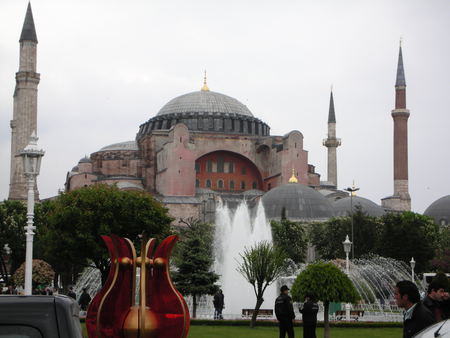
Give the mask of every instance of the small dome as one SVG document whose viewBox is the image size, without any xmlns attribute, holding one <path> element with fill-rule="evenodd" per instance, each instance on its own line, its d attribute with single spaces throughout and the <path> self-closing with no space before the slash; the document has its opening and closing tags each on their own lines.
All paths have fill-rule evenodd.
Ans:
<svg viewBox="0 0 450 338">
<path fill-rule="evenodd" d="M 86 155 L 84 158 L 80 159 L 78 163 L 80 164 L 83 163 L 91 163 L 90 157 L 89 159 Z"/>
<path fill-rule="evenodd" d="M 376 217 L 384 216 L 385 212 L 383 208 L 370 200 L 362 197 L 356 196 L 351 197 L 347 197 L 339 199 L 332 203 L 336 216 L 341 217 L 347 216 L 351 214 L 351 203 L 353 206 L 353 212 L 357 211 L 358 206 L 361 207 L 362 211 L 369 216 Z"/>
<path fill-rule="evenodd" d="M 74 166 L 76 167 L 73 167 L 71 171 L 74 172 L 78 172 L 79 171 L 79 167 L 78 166 Z"/>
<path fill-rule="evenodd" d="M 424 214 L 433 218 L 436 224 L 443 225 L 450 225 L 450 194 L 439 199 L 434 202 L 425 210 Z"/>
<path fill-rule="evenodd" d="M 305 185 L 297 183 L 290 183 L 272 189 L 265 194 L 262 199 L 266 213 L 266 216 L 270 219 L 279 219 L 281 216 L 283 208 L 285 209 L 285 214 L 288 219 L 295 220 L 325 220 L 334 216 L 332 205 L 324 196 L 317 191 Z"/>
<path fill-rule="evenodd" d="M 117 143 L 106 146 L 100 149 L 99 151 L 111 151 L 130 150 L 138 150 L 138 145 L 137 147 L 136 141 L 127 141 L 125 142 Z"/>
<path fill-rule="evenodd" d="M 162 107 L 156 116 L 179 113 L 195 113 L 206 114 L 210 113 L 243 115 L 251 117 L 253 116 L 249 109 L 243 104 L 237 100 L 226 95 L 215 92 L 202 90 L 182 95 L 175 98 Z"/>
</svg>

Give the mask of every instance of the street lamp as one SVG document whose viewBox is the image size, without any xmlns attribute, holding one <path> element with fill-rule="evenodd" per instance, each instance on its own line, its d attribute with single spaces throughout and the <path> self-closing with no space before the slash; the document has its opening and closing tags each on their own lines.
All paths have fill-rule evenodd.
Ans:
<svg viewBox="0 0 450 338">
<path fill-rule="evenodd" d="M 344 242 L 342 242 L 342 243 L 344 247 L 344 251 L 346 254 L 346 273 L 348 277 L 349 275 L 349 254 L 352 247 L 352 243 L 349 239 L 349 237 L 347 234 Z M 346 316 L 346 320 L 350 321 L 350 304 L 348 303 L 345 304 Z"/>
<path fill-rule="evenodd" d="M 354 232 L 353 209 L 353 205 L 352 200 L 355 192 L 359 190 L 359 188 L 356 188 L 353 183 L 353 186 L 348 188 L 344 189 L 345 191 L 350 192 L 351 204 L 351 233 L 352 243 L 354 243 Z M 352 259 L 354 259 L 354 244 L 352 247 Z"/>
<path fill-rule="evenodd" d="M 31 136 L 30 135 L 29 144 L 19 153 L 23 160 L 23 164 L 24 174 L 27 180 L 27 225 L 24 227 L 26 231 L 26 249 L 25 272 L 25 282 L 24 291 L 25 295 L 32 295 L 32 270 L 33 248 L 33 241 L 35 226 L 33 225 L 34 211 L 36 177 L 39 175 L 41 160 L 45 152 L 37 147 L 37 141 L 38 139 L 34 130 Z"/>
<path fill-rule="evenodd" d="M 412 257 L 410 262 L 411 270 L 411 277 L 413 284 L 414 282 L 414 270 L 416 262 L 415 262 L 413 257 Z"/>
</svg>

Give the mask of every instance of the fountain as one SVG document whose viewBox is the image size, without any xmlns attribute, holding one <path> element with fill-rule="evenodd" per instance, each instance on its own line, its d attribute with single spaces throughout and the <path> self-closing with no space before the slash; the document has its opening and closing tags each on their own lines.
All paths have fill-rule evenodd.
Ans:
<svg viewBox="0 0 450 338">
<path fill-rule="evenodd" d="M 240 255 L 244 250 L 263 240 L 272 241 L 271 229 L 270 225 L 266 219 L 263 205 L 260 201 L 257 206 L 253 217 L 247 204 L 244 200 L 237 207 L 235 211 L 231 210 L 225 203 L 219 203 L 216 212 L 216 227 L 214 247 L 216 260 L 214 266 L 216 272 L 220 275 L 220 279 L 219 283 L 225 296 L 225 308 L 223 312 L 225 317 L 232 318 L 240 317 L 243 309 L 253 309 L 256 303 L 256 297 L 253 288 L 236 269 L 238 265 L 242 260 Z M 266 300 L 263 304 L 261 308 L 267 308 L 272 309 L 277 293 L 275 285 L 270 285 L 266 290 L 264 296 Z"/>
<path fill-rule="evenodd" d="M 83 271 L 77 279 L 73 289 L 77 296 L 77 300 L 81 294 L 83 288 L 87 288 L 87 292 L 92 296 L 96 294 L 101 288 L 101 275 L 100 270 L 92 266 L 87 266 Z"/>
<path fill-rule="evenodd" d="M 234 208 L 229 207 L 226 203 L 220 201 L 216 209 L 214 247 L 215 260 L 214 269 L 220 277 L 219 284 L 225 294 L 225 302 L 224 317 L 228 319 L 241 318 L 242 309 L 251 309 L 255 307 L 256 297 L 252 287 L 236 269 L 241 259 L 240 255 L 245 249 L 263 240 L 272 241 L 271 228 L 265 216 L 264 207 L 260 201 L 254 208 L 250 208 L 244 200 Z M 401 321 L 401 312 L 395 304 L 393 294 L 395 282 L 411 278 L 408 266 L 403 262 L 389 258 L 375 256 L 364 259 L 356 259 L 350 262 L 350 278 L 361 296 L 361 303 L 353 305 L 355 309 L 365 310 L 364 320 L 387 321 Z M 74 289 L 79 297 L 82 287 L 88 287 L 88 292 L 93 296 L 100 288 L 100 274 L 97 269 L 89 266 L 78 279 Z M 278 293 L 276 285 L 286 284 L 290 287 L 299 273 L 305 268 L 307 264 L 299 264 L 293 271 L 292 275 L 284 277 L 267 288 L 264 297 L 266 299 L 261 308 L 273 309 L 273 303 Z M 197 318 L 213 318 L 212 296 L 204 295 L 199 300 L 197 311 Z M 345 270 L 345 260 L 338 259 L 333 262 Z M 419 280 L 415 280 L 420 290 L 423 294 L 423 287 Z M 192 310 L 192 301 L 189 296 L 185 299 Z M 319 318 L 323 315 L 319 312 Z M 299 307 L 295 306 L 296 312 Z M 297 318 L 301 317 L 297 313 Z"/>
<path fill-rule="evenodd" d="M 364 310 L 364 317 L 359 320 L 380 321 L 402 321 L 402 309 L 399 309 L 395 303 L 394 294 L 394 288 L 396 283 L 401 280 L 410 280 L 411 276 L 407 264 L 403 262 L 390 258 L 375 256 L 362 259 L 356 259 L 350 262 L 349 277 L 361 297 L 360 303 L 351 305 L 354 310 Z M 300 264 L 297 270 L 293 276 L 287 276 L 282 278 L 282 282 L 288 285 L 292 285 L 297 275 L 306 268 L 307 264 Z M 341 259 L 337 259 L 332 261 L 345 272 L 345 260 Z M 424 295 L 424 289 L 419 279 L 414 280 L 418 286 L 420 292 Z"/>
</svg>

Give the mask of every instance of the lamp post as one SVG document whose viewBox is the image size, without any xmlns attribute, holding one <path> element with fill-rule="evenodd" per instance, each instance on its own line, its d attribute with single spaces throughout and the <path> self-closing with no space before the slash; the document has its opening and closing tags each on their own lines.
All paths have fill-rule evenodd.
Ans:
<svg viewBox="0 0 450 338">
<path fill-rule="evenodd" d="M 342 242 L 342 243 L 344 247 L 344 251 L 346 254 L 346 273 L 348 277 L 349 275 L 349 254 L 352 247 L 352 243 L 349 239 L 349 237 L 347 234 L 344 242 Z M 351 304 L 347 303 L 345 305 L 346 316 L 346 320 L 350 321 L 350 305 Z"/>
<path fill-rule="evenodd" d="M 343 190 L 350 192 L 351 204 L 351 239 L 353 244 L 354 242 L 354 229 L 353 212 L 354 214 L 353 207 L 353 202 L 352 204 L 353 197 L 355 192 L 359 190 L 359 188 L 356 188 L 354 185 Z M 354 244 L 352 247 L 352 259 L 354 259 Z"/>
<path fill-rule="evenodd" d="M 32 270 L 33 248 L 33 242 L 35 226 L 33 225 L 34 213 L 35 193 L 36 177 L 39 175 L 41 160 L 45 152 L 37 148 L 37 139 L 36 134 L 33 130 L 32 136 L 31 134 L 29 144 L 19 153 L 23 160 L 23 164 L 24 174 L 27 180 L 27 225 L 24 227 L 26 231 L 26 249 L 25 272 L 25 280 L 24 291 L 25 295 L 32 295 Z"/>
<path fill-rule="evenodd" d="M 416 262 L 415 261 L 413 257 L 412 257 L 410 262 L 411 270 L 411 279 L 414 284 L 414 276 L 415 278 L 414 270 Z"/>
</svg>

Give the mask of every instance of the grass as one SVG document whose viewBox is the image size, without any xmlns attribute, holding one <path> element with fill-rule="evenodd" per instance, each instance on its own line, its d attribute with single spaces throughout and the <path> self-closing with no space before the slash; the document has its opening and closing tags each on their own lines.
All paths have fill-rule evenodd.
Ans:
<svg viewBox="0 0 450 338">
<path fill-rule="evenodd" d="M 272 338 L 278 336 L 278 327 L 258 327 L 251 329 L 246 326 L 221 326 L 199 325 L 194 325 L 190 327 L 188 338 Z M 402 336 L 402 328 L 331 328 L 331 338 L 338 338 L 397 338 Z M 301 327 L 296 326 L 294 330 L 296 337 L 302 337 L 303 335 Z M 317 337 L 323 337 L 323 328 L 316 329 Z M 87 335 L 84 322 L 82 324 L 83 332 L 83 336 L 87 338 Z"/>
<path fill-rule="evenodd" d="M 209 326 L 191 326 L 189 333 L 188 338 L 268 338 L 278 337 L 278 327 L 257 327 L 253 329 L 246 327 Z M 401 337 L 403 333 L 401 328 L 331 328 L 331 337 L 334 338 L 396 338 Z M 301 327 L 294 327 L 296 337 L 301 337 L 304 335 Z M 318 328 L 316 331 L 317 337 L 323 337 L 323 328 Z"/>
</svg>

